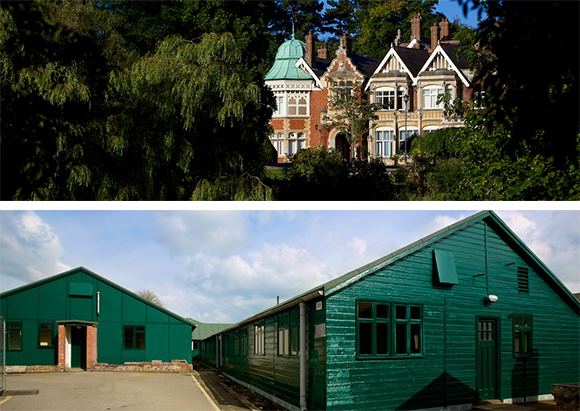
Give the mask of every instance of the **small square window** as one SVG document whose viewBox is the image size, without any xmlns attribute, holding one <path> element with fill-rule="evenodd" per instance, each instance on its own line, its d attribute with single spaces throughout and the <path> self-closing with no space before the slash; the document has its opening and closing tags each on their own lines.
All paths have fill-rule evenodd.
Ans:
<svg viewBox="0 0 580 411">
<path fill-rule="evenodd" d="M 373 314 L 372 309 L 373 304 L 369 302 L 359 302 L 358 305 L 358 318 L 365 319 L 369 319 L 373 318 Z"/>
</svg>

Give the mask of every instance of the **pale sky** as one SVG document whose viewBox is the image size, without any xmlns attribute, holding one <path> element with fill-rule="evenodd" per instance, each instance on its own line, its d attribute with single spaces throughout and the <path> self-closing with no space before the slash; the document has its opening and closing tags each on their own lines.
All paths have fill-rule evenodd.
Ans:
<svg viewBox="0 0 580 411">
<path fill-rule="evenodd" d="M 18 211 L 0 211 L 0 291 L 5 291 L 79 266 L 83 266 L 132 291 L 148 289 L 157 293 L 167 308 L 182 316 L 208 322 L 236 322 L 274 305 L 278 295 L 282 301 L 375 260 L 452 223 L 476 213 L 472 210 L 394 211 L 361 210 L 351 211 L 297 210 L 287 211 L 261 210 L 215 211 L 93 211 L 22 210 Z M 495 211 L 573 292 L 580 292 L 580 211 Z"/>
</svg>

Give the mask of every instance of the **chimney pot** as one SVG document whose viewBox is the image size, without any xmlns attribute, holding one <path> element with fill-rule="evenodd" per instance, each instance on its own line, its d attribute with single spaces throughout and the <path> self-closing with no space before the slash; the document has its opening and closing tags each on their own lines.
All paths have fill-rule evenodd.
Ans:
<svg viewBox="0 0 580 411">
<path fill-rule="evenodd" d="M 443 40 L 448 40 L 450 36 L 450 27 L 448 19 L 444 18 L 440 23 L 440 39 Z"/>
</svg>

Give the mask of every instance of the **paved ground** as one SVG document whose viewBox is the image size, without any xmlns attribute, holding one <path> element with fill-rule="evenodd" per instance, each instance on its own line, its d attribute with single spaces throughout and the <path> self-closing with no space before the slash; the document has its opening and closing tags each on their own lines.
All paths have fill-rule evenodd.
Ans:
<svg viewBox="0 0 580 411">
<path fill-rule="evenodd" d="M 532 403 L 522 404 L 505 404 L 499 401 L 493 400 L 491 401 L 483 401 L 473 406 L 473 410 L 498 411 L 557 411 L 558 409 L 554 401 L 544 401 Z"/>
<path fill-rule="evenodd" d="M 128 373 L 100 372 L 67 372 L 63 373 L 47 373 L 7 375 L 6 393 L 0 397 L 0 409 L 5 410 L 183 410 L 216 411 L 220 409 L 231 410 L 217 406 L 197 381 L 194 374 Z M 36 389 L 39 393 L 34 395 Z"/>
</svg>

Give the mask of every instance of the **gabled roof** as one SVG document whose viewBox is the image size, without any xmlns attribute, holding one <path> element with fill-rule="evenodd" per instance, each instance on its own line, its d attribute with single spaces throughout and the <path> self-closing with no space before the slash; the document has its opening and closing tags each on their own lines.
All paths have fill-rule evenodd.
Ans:
<svg viewBox="0 0 580 411">
<path fill-rule="evenodd" d="M 196 327 L 196 324 L 178 315 L 143 298 L 131 291 L 99 275 L 84 267 L 81 266 L 43 279 L 4 292 L 0 294 L 0 299 L 50 282 L 59 279 L 81 272 L 86 274 L 122 292 L 130 295 L 140 301 L 168 315 L 193 327 Z"/>
<path fill-rule="evenodd" d="M 428 72 L 429 68 L 433 61 L 440 55 L 444 57 L 449 66 L 448 68 L 454 71 L 464 84 L 466 86 L 470 86 L 470 82 L 463 70 L 469 69 L 466 57 L 462 55 L 458 60 L 456 53 L 457 47 L 449 45 L 443 45 L 439 44 L 432 53 L 419 72 Z"/>
<path fill-rule="evenodd" d="M 230 323 L 228 324 L 218 323 L 204 323 L 187 317 L 187 320 L 197 325 L 195 329 L 192 333 L 192 339 L 197 340 L 203 340 L 214 335 L 219 333 L 235 324 Z"/>
<path fill-rule="evenodd" d="M 375 69 L 372 75 L 375 78 L 384 76 L 381 72 L 384 68 L 388 61 L 392 58 L 396 59 L 400 64 L 404 72 L 408 74 L 414 83 L 420 71 L 429 57 L 428 51 L 421 49 L 417 49 L 402 47 L 391 47 L 385 56 Z"/>
<path fill-rule="evenodd" d="M 546 274 L 553 287 L 563 298 L 569 304 L 578 312 L 580 311 L 580 303 L 562 282 L 558 278 L 529 248 L 493 211 L 482 211 L 473 215 L 414 242 L 394 252 L 355 270 L 349 272 L 339 277 L 294 297 L 238 323 L 234 328 L 240 325 L 246 324 L 296 305 L 301 302 L 322 296 L 329 296 L 373 273 L 378 271 L 435 242 L 449 235 L 459 231 L 477 222 L 485 220 L 504 233 L 524 254 L 540 270 Z"/>
</svg>

